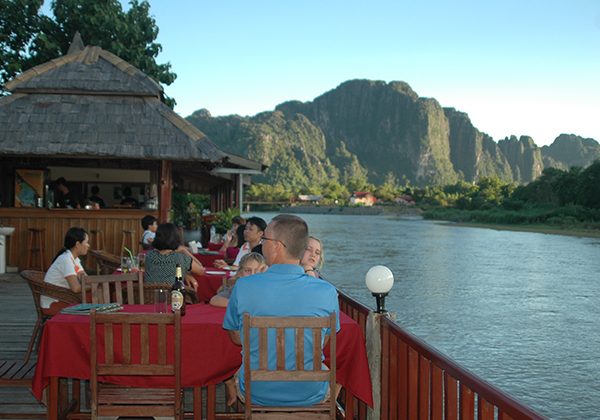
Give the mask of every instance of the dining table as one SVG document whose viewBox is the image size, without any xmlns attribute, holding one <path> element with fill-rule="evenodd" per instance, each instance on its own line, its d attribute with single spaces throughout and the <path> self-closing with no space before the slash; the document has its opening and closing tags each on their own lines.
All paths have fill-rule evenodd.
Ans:
<svg viewBox="0 0 600 420">
<path fill-rule="evenodd" d="M 216 295 L 218 290 L 223 284 L 224 280 L 232 276 L 233 271 L 210 267 L 206 267 L 204 274 L 198 275 L 194 273 L 194 277 L 197 281 L 198 285 L 196 290 L 198 301 L 208 303 L 212 297 Z"/>
<path fill-rule="evenodd" d="M 204 304 L 187 305 L 186 315 L 182 318 L 181 343 L 181 386 L 196 388 L 220 383 L 234 374 L 242 364 L 241 347 L 234 344 L 229 338 L 227 331 L 222 328 L 225 309 Z M 31 391 L 38 400 L 42 400 L 43 391 L 48 387 L 48 419 L 58 419 L 59 378 L 90 379 L 90 317 L 86 315 L 76 315 L 59 313 L 47 322 L 44 329 Z M 373 405 L 371 382 L 363 332 L 359 325 L 342 312 L 340 318 L 341 328 L 337 335 L 336 367 L 337 381 L 350 393 L 370 406 Z M 172 378 L 158 377 L 121 377 L 102 377 L 105 381 L 122 385 L 162 388 L 172 386 Z M 124 312 L 148 313 L 154 311 L 154 305 L 124 305 Z M 329 349 L 325 348 L 325 363 L 329 363 Z"/>
<path fill-rule="evenodd" d="M 204 267 L 213 267 L 215 260 L 223 259 L 227 258 L 226 257 L 225 253 L 223 253 L 216 251 L 203 250 L 203 251 L 193 254 L 193 256 L 201 262 Z"/>
</svg>

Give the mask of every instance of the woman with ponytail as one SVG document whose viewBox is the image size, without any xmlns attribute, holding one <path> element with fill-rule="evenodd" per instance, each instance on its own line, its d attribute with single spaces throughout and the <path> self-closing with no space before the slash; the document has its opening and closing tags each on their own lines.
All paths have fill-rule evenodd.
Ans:
<svg viewBox="0 0 600 420">
<path fill-rule="evenodd" d="M 81 292 L 81 278 L 85 273 L 79 257 L 87 254 L 89 247 L 89 240 L 87 232 L 82 228 L 76 227 L 72 227 L 66 233 L 63 247 L 55 257 L 45 276 L 44 281 L 62 287 L 68 288 L 77 293 Z M 40 304 L 43 310 L 47 315 L 52 315 L 57 313 L 63 308 L 69 305 L 48 297 L 42 295 Z"/>
</svg>

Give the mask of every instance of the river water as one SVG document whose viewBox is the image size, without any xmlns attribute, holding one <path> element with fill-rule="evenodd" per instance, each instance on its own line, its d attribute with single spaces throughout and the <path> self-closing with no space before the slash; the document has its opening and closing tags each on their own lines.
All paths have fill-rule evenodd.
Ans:
<svg viewBox="0 0 600 420">
<path fill-rule="evenodd" d="M 324 276 L 343 291 L 370 307 L 374 307 L 374 299 L 364 285 L 364 276 L 371 266 L 381 264 L 390 268 L 395 275 L 395 284 L 386 301 L 386 308 L 397 313 L 397 323 L 474 373 L 547 417 L 559 419 L 588 419 L 600 417 L 600 239 L 463 227 L 413 218 L 372 216 L 313 215 L 301 215 L 308 222 L 311 233 L 324 240 L 325 256 Z M 252 213 L 269 221 L 276 213 Z"/>
</svg>

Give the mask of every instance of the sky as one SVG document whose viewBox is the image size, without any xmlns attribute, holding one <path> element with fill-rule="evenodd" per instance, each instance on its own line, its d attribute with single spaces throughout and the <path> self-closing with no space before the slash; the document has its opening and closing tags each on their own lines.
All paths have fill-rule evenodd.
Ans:
<svg viewBox="0 0 600 420">
<path fill-rule="evenodd" d="M 539 146 L 549 144 L 562 132 L 600 140 L 600 3 L 596 0 L 360 0 L 150 0 L 151 12 L 160 30 L 157 40 L 164 49 L 157 59 L 159 63 L 170 62 L 178 78 L 164 90 L 177 101 L 176 111 L 184 117 L 204 107 L 214 116 L 234 114 L 249 115 L 272 110 L 280 103 L 290 100 L 310 101 L 349 79 L 364 79 L 407 82 L 419 96 L 436 98 L 443 107 L 452 107 L 467 113 L 476 127 L 498 140 L 511 135 L 529 135 Z"/>
</svg>

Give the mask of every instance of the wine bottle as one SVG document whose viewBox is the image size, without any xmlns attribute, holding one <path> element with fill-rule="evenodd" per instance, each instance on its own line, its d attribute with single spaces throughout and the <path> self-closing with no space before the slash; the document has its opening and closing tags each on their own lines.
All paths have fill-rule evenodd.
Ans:
<svg viewBox="0 0 600 420">
<path fill-rule="evenodd" d="M 171 302 L 172 312 L 175 312 L 176 310 L 180 310 L 181 317 L 185 315 L 185 295 L 184 297 L 185 289 L 183 279 L 181 266 L 178 263 L 176 266 L 176 271 L 175 280 L 172 287 L 171 292 Z"/>
</svg>

